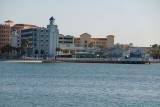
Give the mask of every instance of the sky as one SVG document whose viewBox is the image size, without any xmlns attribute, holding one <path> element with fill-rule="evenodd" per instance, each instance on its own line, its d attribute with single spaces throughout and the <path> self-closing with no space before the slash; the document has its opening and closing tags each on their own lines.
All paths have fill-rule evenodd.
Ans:
<svg viewBox="0 0 160 107">
<path fill-rule="evenodd" d="M 88 33 L 95 37 L 105 37 L 110 34 L 115 35 L 115 42 L 118 43 L 125 44 L 132 43 L 136 46 L 149 46 L 153 44 L 160 44 L 160 0 L 0 0 L 0 23 L 2 23 L 6 20 L 12 20 L 16 23 L 23 23 L 34 24 L 40 26 L 45 26 L 49 23 L 49 19 L 52 15 L 56 19 L 55 22 L 58 26 L 60 33 L 65 35 L 69 35 L 78 36 L 83 33 Z"/>
</svg>

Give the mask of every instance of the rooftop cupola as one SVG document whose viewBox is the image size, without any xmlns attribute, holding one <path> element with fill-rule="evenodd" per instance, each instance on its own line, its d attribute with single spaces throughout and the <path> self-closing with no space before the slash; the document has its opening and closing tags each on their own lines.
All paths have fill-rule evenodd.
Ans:
<svg viewBox="0 0 160 107">
<path fill-rule="evenodd" d="M 55 20 L 53 16 L 49 19 L 50 21 L 50 25 L 53 25 L 55 21 Z"/>
</svg>

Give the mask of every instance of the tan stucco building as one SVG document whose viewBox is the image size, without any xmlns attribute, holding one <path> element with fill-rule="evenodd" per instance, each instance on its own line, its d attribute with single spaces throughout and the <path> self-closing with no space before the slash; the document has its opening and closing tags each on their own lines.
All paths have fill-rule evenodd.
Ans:
<svg viewBox="0 0 160 107">
<path fill-rule="evenodd" d="M 92 38 L 92 36 L 91 35 L 87 33 L 84 33 L 79 36 L 81 37 L 74 38 L 74 43 L 76 47 L 87 47 L 102 48 L 109 48 L 114 46 L 114 35 L 109 35 L 105 38 Z"/>
<path fill-rule="evenodd" d="M 10 39 L 11 29 L 10 25 L 6 24 L 0 24 L 0 49 L 5 46 L 8 45 L 9 45 Z"/>
</svg>

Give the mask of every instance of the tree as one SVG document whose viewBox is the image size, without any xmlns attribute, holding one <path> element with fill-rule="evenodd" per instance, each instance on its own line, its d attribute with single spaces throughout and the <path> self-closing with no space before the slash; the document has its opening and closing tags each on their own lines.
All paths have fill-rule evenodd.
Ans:
<svg viewBox="0 0 160 107">
<path fill-rule="evenodd" d="M 59 56 L 59 52 L 61 51 L 61 48 L 56 48 L 57 53 Z"/>
<path fill-rule="evenodd" d="M 160 45 L 156 44 L 153 44 L 155 45 L 152 45 L 152 50 L 151 48 L 150 55 L 155 59 L 160 59 Z"/>
<path fill-rule="evenodd" d="M 22 42 L 21 46 L 24 48 L 28 48 L 29 46 L 29 40 L 25 39 L 23 39 Z"/>
<path fill-rule="evenodd" d="M 14 52 L 18 51 L 16 49 L 16 48 L 9 45 L 5 45 L 7 46 L 2 47 L 0 51 L 1 51 L 2 56 L 15 56 Z"/>
</svg>

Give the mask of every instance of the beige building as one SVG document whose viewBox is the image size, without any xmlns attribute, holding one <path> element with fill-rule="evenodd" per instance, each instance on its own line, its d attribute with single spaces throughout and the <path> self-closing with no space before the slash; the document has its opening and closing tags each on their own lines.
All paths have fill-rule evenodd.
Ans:
<svg viewBox="0 0 160 107">
<path fill-rule="evenodd" d="M 0 24 L 0 49 L 5 46 L 8 45 L 9 45 L 10 39 L 10 34 L 11 36 L 10 32 L 11 34 L 11 29 L 10 25 L 6 24 Z"/>
<path fill-rule="evenodd" d="M 74 39 L 74 43 L 76 47 L 85 47 L 86 49 L 86 47 L 101 48 L 110 48 L 114 46 L 114 35 L 109 35 L 105 38 L 92 38 L 92 36 L 91 35 L 87 33 L 84 33 L 79 36 L 81 37 L 75 38 Z"/>
<path fill-rule="evenodd" d="M 114 46 L 114 35 L 109 35 L 105 38 L 107 38 L 107 48 L 110 48 Z"/>
<path fill-rule="evenodd" d="M 3 23 L 5 24 L 0 24 L 0 49 L 5 46 L 7 45 L 11 45 L 13 47 L 20 47 L 21 43 L 21 39 L 20 35 L 22 34 L 20 34 L 22 29 L 32 28 L 36 28 L 38 26 L 27 24 L 14 24 L 14 22 L 10 20 L 8 20 Z"/>
</svg>

